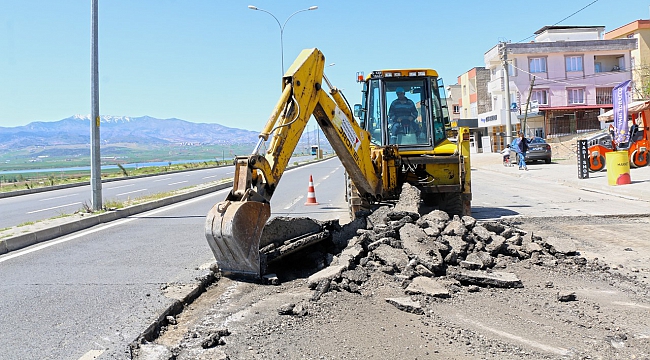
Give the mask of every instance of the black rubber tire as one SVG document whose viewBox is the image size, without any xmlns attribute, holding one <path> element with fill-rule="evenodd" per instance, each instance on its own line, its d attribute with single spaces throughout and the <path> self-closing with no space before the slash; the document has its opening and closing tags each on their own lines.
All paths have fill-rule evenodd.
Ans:
<svg viewBox="0 0 650 360">
<path fill-rule="evenodd" d="M 550 164 L 551 163 L 551 159 L 549 158 L 550 159 L 546 159 L 544 160 L 546 164 Z"/>
<path fill-rule="evenodd" d="M 450 217 L 453 217 L 453 215 L 457 215 L 461 218 L 464 214 L 464 205 L 462 195 L 461 193 L 440 193 L 438 208 L 443 211 L 447 212 Z"/>
<path fill-rule="evenodd" d="M 370 206 L 369 202 L 361 197 L 358 191 L 346 172 L 345 174 L 346 190 L 346 200 L 348 204 L 349 215 L 351 220 L 356 220 L 356 214 L 358 211 L 369 210 Z"/>
</svg>

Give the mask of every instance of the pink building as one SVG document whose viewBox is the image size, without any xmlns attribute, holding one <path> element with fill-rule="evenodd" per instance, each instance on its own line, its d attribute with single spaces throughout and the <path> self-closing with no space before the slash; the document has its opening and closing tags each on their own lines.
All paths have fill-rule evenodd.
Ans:
<svg viewBox="0 0 650 360">
<path fill-rule="evenodd" d="M 597 118 L 600 113 L 612 108 L 612 88 L 621 82 L 632 79 L 631 66 L 631 51 L 637 48 L 637 39 L 623 39 L 603 40 L 604 26 L 547 26 L 537 31 L 534 41 L 527 43 L 499 43 L 484 54 L 484 61 L 491 74 L 487 90 L 492 101 L 491 111 L 479 114 L 479 125 L 488 128 L 488 133 L 502 134 L 508 110 L 510 114 L 513 134 L 520 130 L 525 118 L 525 130 L 526 134 L 549 138 L 601 129 L 601 125 Z M 510 104 L 506 102 L 503 57 L 507 57 L 509 72 Z M 504 139 L 492 139 L 498 143 Z M 501 130 L 489 130 L 496 127 Z"/>
</svg>

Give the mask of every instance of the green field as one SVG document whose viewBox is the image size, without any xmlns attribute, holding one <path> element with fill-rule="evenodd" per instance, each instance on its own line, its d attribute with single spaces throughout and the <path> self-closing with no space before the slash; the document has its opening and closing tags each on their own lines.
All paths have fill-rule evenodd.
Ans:
<svg viewBox="0 0 650 360">
<path fill-rule="evenodd" d="M 125 176 L 130 176 L 179 170 L 190 168 L 221 165 L 225 163 L 231 163 L 234 155 L 250 153 L 253 144 L 246 144 L 229 146 L 211 145 L 192 146 L 188 145 L 160 146 L 141 146 L 130 144 L 105 145 L 100 149 L 102 166 L 111 165 L 136 164 L 136 168 L 121 168 L 102 170 L 102 178 Z M 3 151 L 0 155 L 0 191 L 8 191 L 36 187 L 62 184 L 73 182 L 89 181 L 90 175 L 90 170 L 80 170 L 58 171 L 54 169 L 81 167 L 90 167 L 90 146 L 78 145 L 54 146 L 33 147 L 17 150 Z M 148 163 L 151 162 L 166 162 L 168 166 L 138 167 L 137 163 Z M 197 160 L 205 160 L 198 163 L 174 164 L 168 164 L 175 161 Z"/>
<path fill-rule="evenodd" d="M 212 166 L 216 166 L 232 164 L 233 156 L 250 154 L 255 144 L 225 145 L 183 145 L 161 146 L 140 146 L 133 144 L 102 145 L 101 151 L 102 165 L 115 165 L 136 164 L 135 168 L 129 167 L 102 170 L 102 178 L 108 178 L 149 174 Z M 90 181 L 90 170 L 79 170 L 59 171 L 55 169 L 90 166 L 90 145 L 61 145 L 63 146 L 34 147 L 0 152 L 0 191 L 4 192 L 77 182 Z M 143 167 L 137 165 L 137 163 L 163 162 L 168 165 Z M 188 161 L 191 160 L 203 160 L 189 163 L 177 164 L 169 164 L 175 161 Z"/>
</svg>

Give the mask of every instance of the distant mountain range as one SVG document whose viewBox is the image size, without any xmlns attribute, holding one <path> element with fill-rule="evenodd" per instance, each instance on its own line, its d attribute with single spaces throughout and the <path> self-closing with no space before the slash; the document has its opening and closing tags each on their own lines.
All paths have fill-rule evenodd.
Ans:
<svg viewBox="0 0 650 360">
<path fill-rule="evenodd" d="M 101 116 L 100 121 L 100 136 L 102 145 L 132 143 L 143 145 L 168 145 L 186 143 L 209 145 L 221 144 L 225 145 L 249 143 L 256 143 L 259 132 L 227 127 L 219 124 L 194 123 L 179 119 L 159 119 L 147 116 L 139 117 L 127 117 Z M 15 150 L 35 146 L 90 145 L 90 116 L 81 116 L 77 115 L 62 120 L 51 122 L 33 122 L 27 125 L 15 127 L 0 127 L 0 150 Z"/>
</svg>

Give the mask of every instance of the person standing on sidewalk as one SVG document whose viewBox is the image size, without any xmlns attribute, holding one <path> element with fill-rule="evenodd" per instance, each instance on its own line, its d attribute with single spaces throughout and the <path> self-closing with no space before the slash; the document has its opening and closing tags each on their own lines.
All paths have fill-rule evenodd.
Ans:
<svg viewBox="0 0 650 360">
<path fill-rule="evenodd" d="M 519 170 L 528 170 L 527 167 L 525 160 L 525 156 L 527 151 L 528 151 L 529 146 L 528 145 L 529 141 L 525 137 L 522 131 L 519 134 L 519 140 L 517 145 L 518 147 L 518 160 Z"/>
</svg>

